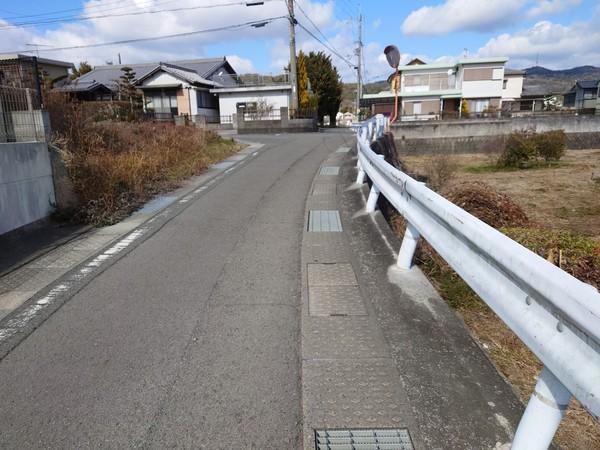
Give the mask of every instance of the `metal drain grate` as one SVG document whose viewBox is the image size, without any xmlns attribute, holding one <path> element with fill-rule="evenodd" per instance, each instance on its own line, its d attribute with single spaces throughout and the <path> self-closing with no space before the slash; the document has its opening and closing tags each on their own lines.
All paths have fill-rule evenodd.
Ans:
<svg viewBox="0 0 600 450">
<path fill-rule="evenodd" d="M 409 433 L 407 429 L 367 429 L 363 430 L 315 430 L 315 446 L 316 450 L 414 450 L 412 442 Z"/>
<path fill-rule="evenodd" d="M 320 170 L 320 175 L 338 175 L 339 173 L 340 167 L 338 166 L 322 166 Z"/>
<path fill-rule="evenodd" d="M 308 227 L 308 232 L 342 232 L 342 226 L 339 213 L 337 210 L 309 210 Z"/>
</svg>

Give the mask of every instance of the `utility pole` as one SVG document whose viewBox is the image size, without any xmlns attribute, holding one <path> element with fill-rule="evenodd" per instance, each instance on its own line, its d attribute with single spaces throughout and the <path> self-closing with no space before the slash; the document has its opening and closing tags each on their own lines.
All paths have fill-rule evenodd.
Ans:
<svg viewBox="0 0 600 450">
<path fill-rule="evenodd" d="M 362 96 L 362 51 L 363 47 L 362 36 L 362 13 L 360 13 L 358 19 L 358 37 L 356 53 L 357 57 L 357 63 L 356 67 L 357 73 L 357 89 L 356 108 L 356 112 L 357 118 L 359 121 L 360 107 L 360 100 Z"/>
<path fill-rule="evenodd" d="M 291 110 L 296 110 L 298 107 L 298 98 L 297 75 L 296 53 L 295 36 L 295 26 L 296 22 L 294 14 L 294 7 L 293 0 L 286 0 L 289 14 L 289 36 L 290 58 L 290 83 L 292 87 L 291 106 Z"/>
</svg>

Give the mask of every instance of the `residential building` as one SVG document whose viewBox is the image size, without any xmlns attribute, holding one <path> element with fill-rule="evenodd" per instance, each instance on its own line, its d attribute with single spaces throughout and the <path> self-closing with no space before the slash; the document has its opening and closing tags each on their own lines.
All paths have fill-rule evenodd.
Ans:
<svg viewBox="0 0 600 450">
<path fill-rule="evenodd" d="M 0 55 L 0 85 L 22 88 L 27 88 L 39 90 L 39 81 L 46 79 L 55 82 L 67 78 L 74 67 L 73 63 L 68 62 L 19 54 L 11 54 L 7 55 Z"/>
<path fill-rule="evenodd" d="M 215 78 L 221 83 L 209 91 L 218 97 L 219 113 L 222 119 L 228 121 L 237 111 L 240 107 L 248 111 L 261 111 L 265 113 L 271 111 L 279 111 L 283 108 L 289 108 L 292 88 L 288 75 L 278 75 L 274 76 L 268 75 L 248 74 L 250 75 L 235 75 L 224 78 Z"/>
<path fill-rule="evenodd" d="M 91 71 L 79 77 L 68 84 L 58 88 L 58 90 L 70 93 L 82 100 L 89 101 L 107 101 L 119 99 L 119 81 L 125 67 L 130 67 L 135 74 L 136 82 L 143 80 L 146 82 L 138 85 L 142 91 L 146 85 L 148 93 L 153 89 L 175 89 L 174 99 L 181 98 L 181 103 L 174 101 L 172 106 L 170 99 L 168 105 L 170 110 L 179 114 L 179 110 L 190 112 L 190 97 L 182 92 L 189 87 L 200 87 L 198 83 L 205 80 L 211 83 L 202 85 L 207 89 L 214 86 L 213 77 L 236 73 L 225 57 L 204 59 L 180 60 L 169 62 L 155 62 L 136 64 L 112 65 L 97 66 Z M 161 99 L 159 108 L 166 108 L 166 104 Z M 150 73 L 156 76 L 151 79 L 147 78 Z M 164 96 L 171 95 L 168 91 Z M 172 86 L 166 86 L 168 82 Z M 150 85 L 155 86 L 151 90 Z"/>
<path fill-rule="evenodd" d="M 508 58 L 492 58 L 462 59 L 455 63 L 425 64 L 418 64 L 399 66 L 401 79 L 399 95 L 399 113 L 403 120 L 434 119 L 444 116 L 460 117 L 462 103 L 467 102 L 470 113 L 477 114 L 501 110 L 503 98 L 514 99 L 518 90 L 520 74 L 509 74 L 506 78 L 504 66 Z M 391 90 L 373 94 L 365 94 L 361 100 L 361 106 L 370 107 L 372 113 L 392 114 L 394 107 L 394 94 Z"/>
<path fill-rule="evenodd" d="M 521 98 L 523 92 L 523 88 L 525 73 L 525 71 L 506 68 L 504 70 L 504 76 L 502 88 L 502 110 L 512 110 L 515 105 L 517 105 Z"/>
<path fill-rule="evenodd" d="M 564 106 L 574 108 L 579 111 L 584 110 L 592 111 L 596 109 L 600 82 L 600 80 L 579 80 L 564 96 Z"/>
</svg>

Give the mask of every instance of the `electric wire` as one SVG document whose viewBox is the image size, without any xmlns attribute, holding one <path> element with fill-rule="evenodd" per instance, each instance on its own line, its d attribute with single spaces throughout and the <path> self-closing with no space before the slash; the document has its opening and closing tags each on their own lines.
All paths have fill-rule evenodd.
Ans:
<svg viewBox="0 0 600 450">
<path fill-rule="evenodd" d="M 214 28 L 174 34 L 158 36 L 143 38 L 139 38 L 108 42 L 62 47 L 56 47 L 39 49 L 39 52 L 48 52 L 100 47 L 107 46 L 128 44 L 176 38 L 221 31 L 246 28 L 256 25 L 262 25 L 280 19 L 288 19 L 288 16 L 279 16 L 259 20 L 251 21 L 240 24 L 225 26 Z M 0 53 L 2 54 L 25 53 L 29 53 L 36 52 L 36 50 L 27 49 L 23 50 L 16 50 Z"/>
</svg>

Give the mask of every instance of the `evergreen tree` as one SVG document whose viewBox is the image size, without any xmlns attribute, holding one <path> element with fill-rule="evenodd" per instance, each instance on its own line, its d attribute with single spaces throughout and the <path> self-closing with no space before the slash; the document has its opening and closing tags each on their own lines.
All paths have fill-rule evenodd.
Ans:
<svg viewBox="0 0 600 450">
<path fill-rule="evenodd" d="M 325 115 L 329 115 L 331 126 L 336 126 L 336 118 L 342 99 L 342 83 L 338 72 L 331 62 L 331 57 L 322 52 L 311 52 L 304 57 L 309 80 L 313 91 L 318 99 L 318 113 L 319 121 L 322 122 Z"/>
<path fill-rule="evenodd" d="M 91 65 L 86 61 L 83 61 L 79 63 L 79 67 L 74 69 L 72 74 L 70 78 L 75 79 L 89 72 L 93 69 Z"/>
<path fill-rule="evenodd" d="M 132 107 L 136 105 L 140 102 L 140 96 L 134 84 L 136 75 L 131 67 L 126 66 L 120 69 L 124 73 L 120 76 L 119 85 L 119 93 L 120 99 L 125 101 L 129 101 Z"/>
<path fill-rule="evenodd" d="M 306 66 L 305 54 L 301 51 L 300 51 L 297 58 L 297 68 L 298 86 L 298 90 L 299 108 L 308 108 L 310 104 L 309 82 L 308 74 Z"/>
</svg>

